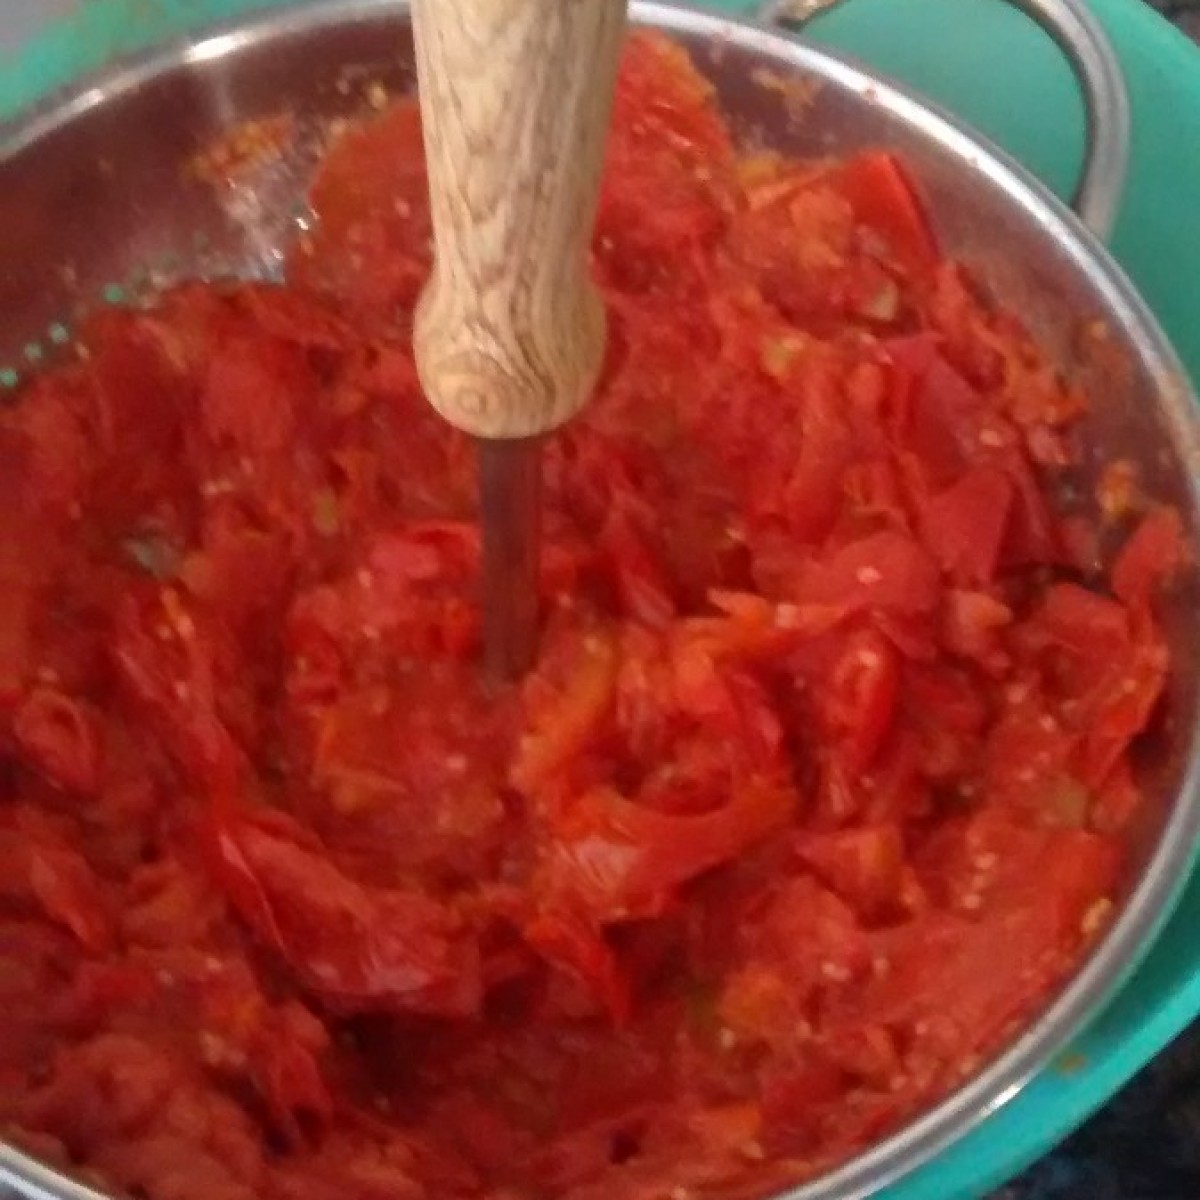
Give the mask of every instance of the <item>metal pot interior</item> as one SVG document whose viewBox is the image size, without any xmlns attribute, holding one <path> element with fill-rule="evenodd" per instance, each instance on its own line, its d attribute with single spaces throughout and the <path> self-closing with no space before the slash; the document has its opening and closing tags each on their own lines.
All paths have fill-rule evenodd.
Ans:
<svg viewBox="0 0 1200 1200">
<path fill-rule="evenodd" d="M 393 0 L 334 0 L 301 5 L 116 70 L 0 132 L 0 221 L 5 243 L 0 266 L 0 390 L 62 351 L 73 316 L 89 306 L 135 295 L 174 279 L 232 274 L 270 278 L 279 272 L 283 247 L 304 228 L 304 190 L 333 123 L 368 110 L 381 94 L 412 89 L 411 41 L 404 6 Z M 634 3 L 635 20 L 667 30 L 688 47 L 713 84 L 743 144 L 804 156 L 839 154 L 874 145 L 894 148 L 911 165 L 946 253 L 968 263 L 976 280 L 1002 305 L 1020 314 L 1062 369 L 1088 388 L 1094 407 L 1087 426 L 1088 464 L 1059 498 L 1062 505 L 1088 504 L 1097 468 L 1117 457 L 1133 460 L 1159 499 L 1179 506 L 1195 541 L 1200 521 L 1200 445 L 1187 378 L 1152 319 L 1103 250 L 1066 211 L 1010 164 L 907 94 L 817 50 L 750 27 L 660 3 Z M 835 1173 L 795 1191 L 794 1200 L 864 1197 L 927 1159 L 976 1124 L 1052 1058 L 1113 987 L 1160 924 L 1189 867 L 1200 818 L 1196 760 L 1200 641 L 1193 636 L 1200 595 L 1192 577 L 1176 591 L 1164 616 L 1175 667 L 1164 711 L 1141 754 L 1143 783 L 1160 802 L 1147 810 L 1121 917 L 1056 1001 L 1014 1045 L 932 1112 Z M 266 159 L 236 187 L 215 189 L 188 168 L 193 157 L 234 125 L 285 115 L 294 127 L 285 155 Z M 0 1172 L 46 1196 L 97 1195 L 0 1147 Z"/>
</svg>

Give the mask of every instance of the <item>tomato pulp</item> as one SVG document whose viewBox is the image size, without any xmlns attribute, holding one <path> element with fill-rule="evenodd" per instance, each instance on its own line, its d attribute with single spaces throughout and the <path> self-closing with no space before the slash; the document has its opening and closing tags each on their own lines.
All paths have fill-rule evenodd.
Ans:
<svg viewBox="0 0 1200 1200">
<path fill-rule="evenodd" d="M 1179 519 L 1131 486 L 1068 514 L 1046 492 L 1073 471 L 1087 397 L 1052 368 L 1013 315 L 990 308 L 939 250 L 902 165 L 884 151 L 823 163 L 739 155 L 704 83 L 677 48 L 639 36 L 625 55 L 593 254 L 612 327 L 609 360 L 593 406 L 547 447 L 542 651 L 527 681 L 493 696 L 477 680 L 479 548 L 470 446 L 421 397 L 410 351 L 412 306 L 428 271 L 429 223 L 417 112 L 408 101 L 342 133 L 311 190 L 318 223 L 292 252 L 286 286 L 183 285 L 144 310 L 104 310 L 81 330 L 78 359 L 36 379 L 0 418 L 0 1119 L 13 1141 L 149 1200 L 750 1197 L 815 1174 L 895 1128 L 968 1076 L 1048 999 L 1105 924 L 1122 877 L 1124 835 L 1143 802 L 1128 752 L 1152 716 L 1169 666 L 1153 600 L 1181 556 Z M 1101 541 L 1124 545 L 1109 572 L 1097 560 Z"/>
</svg>

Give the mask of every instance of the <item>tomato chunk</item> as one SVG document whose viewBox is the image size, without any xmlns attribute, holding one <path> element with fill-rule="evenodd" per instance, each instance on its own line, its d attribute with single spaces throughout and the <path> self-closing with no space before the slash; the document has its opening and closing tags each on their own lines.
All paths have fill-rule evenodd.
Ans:
<svg viewBox="0 0 1200 1200">
<path fill-rule="evenodd" d="M 350 70 L 322 83 L 345 116 L 320 134 L 288 115 L 229 130 L 193 164 L 192 186 L 287 207 L 296 165 L 313 163 L 313 182 L 278 282 L 194 281 L 84 317 L 50 364 L 0 405 L 0 1130 L 39 1156 L 75 1167 L 101 1190 L 151 1200 L 745 1200 L 801 1188 L 918 1118 L 1031 1026 L 1116 918 L 1161 798 L 1143 767 L 1163 720 L 1177 720 L 1177 627 L 1159 601 L 1194 568 L 1183 516 L 1159 501 L 1155 472 L 1123 460 L 1086 496 L 1089 391 L 937 246 L 917 173 L 887 149 L 808 161 L 741 149 L 710 80 L 668 38 L 635 31 L 622 58 L 589 264 L 605 313 L 609 349 L 588 406 L 544 444 L 535 661 L 521 681 L 496 681 L 480 670 L 486 595 L 475 445 L 436 414 L 423 394 L 411 337 L 434 249 L 419 105 Z M 805 90 L 758 72 L 763 104 L 798 113 Z"/>
</svg>

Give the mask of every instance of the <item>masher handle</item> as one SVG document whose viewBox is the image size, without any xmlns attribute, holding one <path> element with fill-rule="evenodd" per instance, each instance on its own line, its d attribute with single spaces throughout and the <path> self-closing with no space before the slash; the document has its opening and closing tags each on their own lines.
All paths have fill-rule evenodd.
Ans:
<svg viewBox="0 0 1200 1200">
<path fill-rule="evenodd" d="M 605 312 L 588 274 L 588 251 L 594 223 L 619 51 L 626 19 L 626 0 L 413 0 L 416 55 L 429 171 L 435 250 L 435 268 L 416 315 L 415 346 L 418 369 L 429 401 L 453 425 L 483 438 L 519 438 L 542 434 L 565 423 L 585 404 L 599 371 L 605 346 Z"/>
</svg>

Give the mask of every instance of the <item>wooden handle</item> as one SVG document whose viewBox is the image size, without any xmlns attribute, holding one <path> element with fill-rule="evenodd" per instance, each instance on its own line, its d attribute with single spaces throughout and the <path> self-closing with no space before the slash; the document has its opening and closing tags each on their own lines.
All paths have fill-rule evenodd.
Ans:
<svg viewBox="0 0 1200 1200">
<path fill-rule="evenodd" d="M 415 348 L 418 371 L 430 402 L 453 425 L 483 438 L 520 438 L 544 433 L 568 421 L 585 403 L 601 366 L 605 340 L 604 307 L 589 278 L 588 259 L 626 7 L 625 0 L 413 0 L 417 66 L 430 181 L 435 248 L 434 272 L 416 313 Z"/>
</svg>

